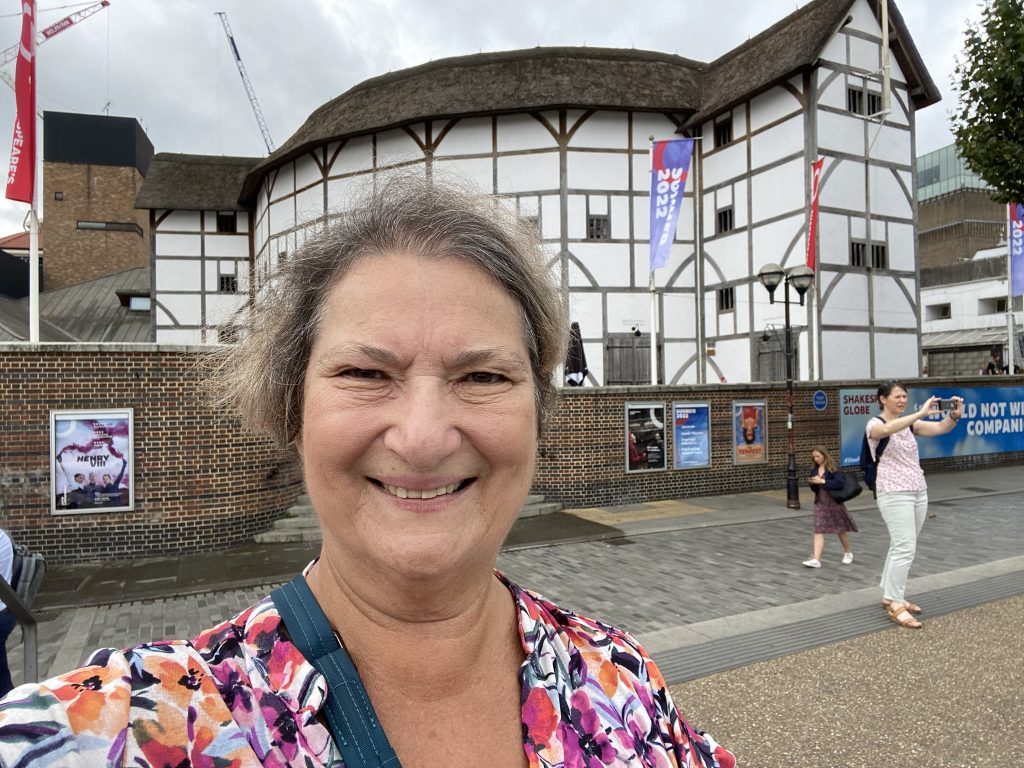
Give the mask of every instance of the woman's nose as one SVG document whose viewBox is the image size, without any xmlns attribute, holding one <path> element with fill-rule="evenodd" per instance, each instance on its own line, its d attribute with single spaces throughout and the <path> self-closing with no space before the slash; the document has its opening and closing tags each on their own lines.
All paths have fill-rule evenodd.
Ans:
<svg viewBox="0 0 1024 768">
<path fill-rule="evenodd" d="M 403 386 L 393 409 L 393 416 L 384 436 L 384 446 L 399 456 L 412 468 L 425 470 L 437 467 L 460 447 L 462 437 L 457 425 L 459 406 L 458 399 L 453 395 L 447 382 L 437 378 L 424 376 L 411 379 Z"/>
</svg>

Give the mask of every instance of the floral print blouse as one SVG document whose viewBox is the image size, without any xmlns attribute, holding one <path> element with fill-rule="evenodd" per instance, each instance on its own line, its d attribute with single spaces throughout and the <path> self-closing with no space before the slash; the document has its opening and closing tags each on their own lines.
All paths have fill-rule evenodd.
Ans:
<svg viewBox="0 0 1024 768">
<path fill-rule="evenodd" d="M 281 632 L 282 623 L 270 596 L 233 618 L 189 640 L 148 643 L 121 651 L 106 649 L 95 652 L 85 667 L 40 683 L 18 686 L 0 704 L 0 764 L 6 768 L 84 766 L 99 768 L 277 768 L 344 768 L 329 732 L 317 717 L 326 696 L 326 682 Z M 531 768 L 596 768 L 600 766 L 647 766 L 687 768 L 733 768 L 735 758 L 706 734 L 697 733 L 677 712 L 656 664 L 628 634 L 565 610 L 499 576 L 516 601 L 525 660 L 520 669 L 524 750 Z"/>
</svg>

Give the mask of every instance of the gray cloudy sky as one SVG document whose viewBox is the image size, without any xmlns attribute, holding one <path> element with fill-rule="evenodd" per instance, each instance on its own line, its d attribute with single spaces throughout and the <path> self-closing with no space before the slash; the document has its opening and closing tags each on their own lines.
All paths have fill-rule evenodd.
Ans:
<svg viewBox="0 0 1024 768">
<path fill-rule="evenodd" d="M 109 102 L 109 115 L 136 117 L 158 151 L 258 156 L 266 151 L 215 11 L 225 11 L 275 144 L 281 146 L 315 108 L 369 77 L 448 56 L 542 45 L 584 45 L 641 48 L 668 52 L 703 61 L 711 61 L 806 3 L 793 0 L 653 0 L 640 4 L 609 0 L 431 0 L 112 0 L 109 7 L 42 44 L 38 51 L 38 102 L 41 109 L 101 114 Z M 951 143 L 947 118 L 953 103 L 950 86 L 953 57 L 960 54 L 965 21 L 980 16 L 976 0 L 897 0 L 915 42 L 944 100 L 918 114 L 918 151 L 923 153 Z M 6 167 L 14 118 L 14 94 L 0 83 L 0 152 Z M 3 47 L 17 43 L 20 34 L 19 1 L 4 0 L 0 8 L 0 40 Z M 63 5 L 63 0 L 39 0 L 38 28 L 42 29 L 87 4 Z M 28 206 L 4 200 L 0 205 L 0 236 L 19 231 Z"/>
</svg>

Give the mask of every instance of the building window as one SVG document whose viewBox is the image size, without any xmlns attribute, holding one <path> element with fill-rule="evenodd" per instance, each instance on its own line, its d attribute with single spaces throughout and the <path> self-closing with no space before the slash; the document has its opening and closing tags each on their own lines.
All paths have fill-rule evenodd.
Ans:
<svg viewBox="0 0 1024 768">
<path fill-rule="evenodd" d="M 127 308 L 129 312 L 149 313 L 151 309 L 151 296 L 142 296 L 134 295 L 128 297 L 128 304 Z"/>
<path fill-rule="evenodd" d="M 218 212 L 216 220 L 217 233 L 237 233 L 237 218 L 235 212 L 230 212 L 224 213 Z"/>
<path fill-rule="evenodd" d="M 64 197 L 64 195 L 63 191 L 55 191 L 54 194 L 54 200 L 57 201 L 63 201 Z"/>
<path fill-rule="evenodd" d="M 867 115 L 876 115 L 882 112 L 882 97 L 880 93 L 866 92 L 867 108 Z"/>
<path fill-rule="evenodd" d="M 735 228 L 734 215 L 734 211 L 731 206 L 717 211 L 716 228 L 716 233 L 720 234 L 726 232 L 731 231 Z"/>
<path fill-rule="evenodd" d="M 930 305 L 926 305 L 926 314 L 925 319 L 930 321 L 934 320 L 949 319 L 952 317 L 951 308 L 951 304 L 947 303 L 942 304 Z"/>
<path fill-rule="evenodd" d="M 850 266 L 857 267 L 866 267 L 866 243 L 859 241 L 852 241 L 850 244 Z"/>
<path fill-rule="evenodd" d="M 871 246 L 871 266 L 875 269 L 888 269 L 887 253 L 887 249 L 885 244 L 873 243 Z"/>
<path fill-rule="evenodd" d="M 229 325 L 221 326 L 217 329 L 217 339 L 219 344 L 233 344 L 237 342 L 239 333 L 239 330 L 237 326 Z"/>
<path fill-rule="evenodd" d="M 103 231 L 134 232 L 140 236 L 144 235 L 142 229 L 137 223 L 131 222 L 114 222 L 92 221 L 84 221 L 80 220 L 76 222 L 76 228 L 80 230 Z"/>
<path fill-rule="evenodd" d="M 602 215 L 590 214 L 587 218 L 587 240 L 607 240 L 611 238 L 610 227 L 610 220 L 608 215 Z"/>
<path fill-rule="evenodd" d="M 714 128 L 714 143 L 715 149 L 729 143 L 733 140 L 732 125 L 732 118 L 731 115 L 726 118 L 715 123 Z"/>
<path fill-rule="evenodd" d="M 237 277 L 233 275 L 220 274 L 218 282 L 218 293 L 237 293 Z"/>
<path fill-rule="evenodd" d="M 852 113 L 860 115 L 864 113 L 864 92 L 858 88 L 847 88 L 847 110 Z"/>
<path fill-rule="evenodd" d="M 978 301 L 978 311 L 980 315 L 993 314 L 1004 314 L 1007 310 L 1007 302 L 1006 297 L 982 299 Z"/>
<path fill-rule="evenodd" d="M 727 288 L 721 288 L 717 290 L 717 304 L 719 312 L 726 312 L 735 310 L 735 287 L 729 287 Z"/>
</svg>

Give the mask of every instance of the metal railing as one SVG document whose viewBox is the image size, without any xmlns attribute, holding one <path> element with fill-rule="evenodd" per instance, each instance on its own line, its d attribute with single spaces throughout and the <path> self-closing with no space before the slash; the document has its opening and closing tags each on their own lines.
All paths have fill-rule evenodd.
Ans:
<svg viewBox="0 0 1024 768">
<path fill-rule="evenodd" d="M 17 621 L 22 627 L 24 658 L 24 682 L 38 682 L 38 646 L 37 623 L 36 619 L 30 610 L 21 600 L 15 591 L 7 581 L 0 576 L 0 599 L 14 615 Z"/>
</svg>

